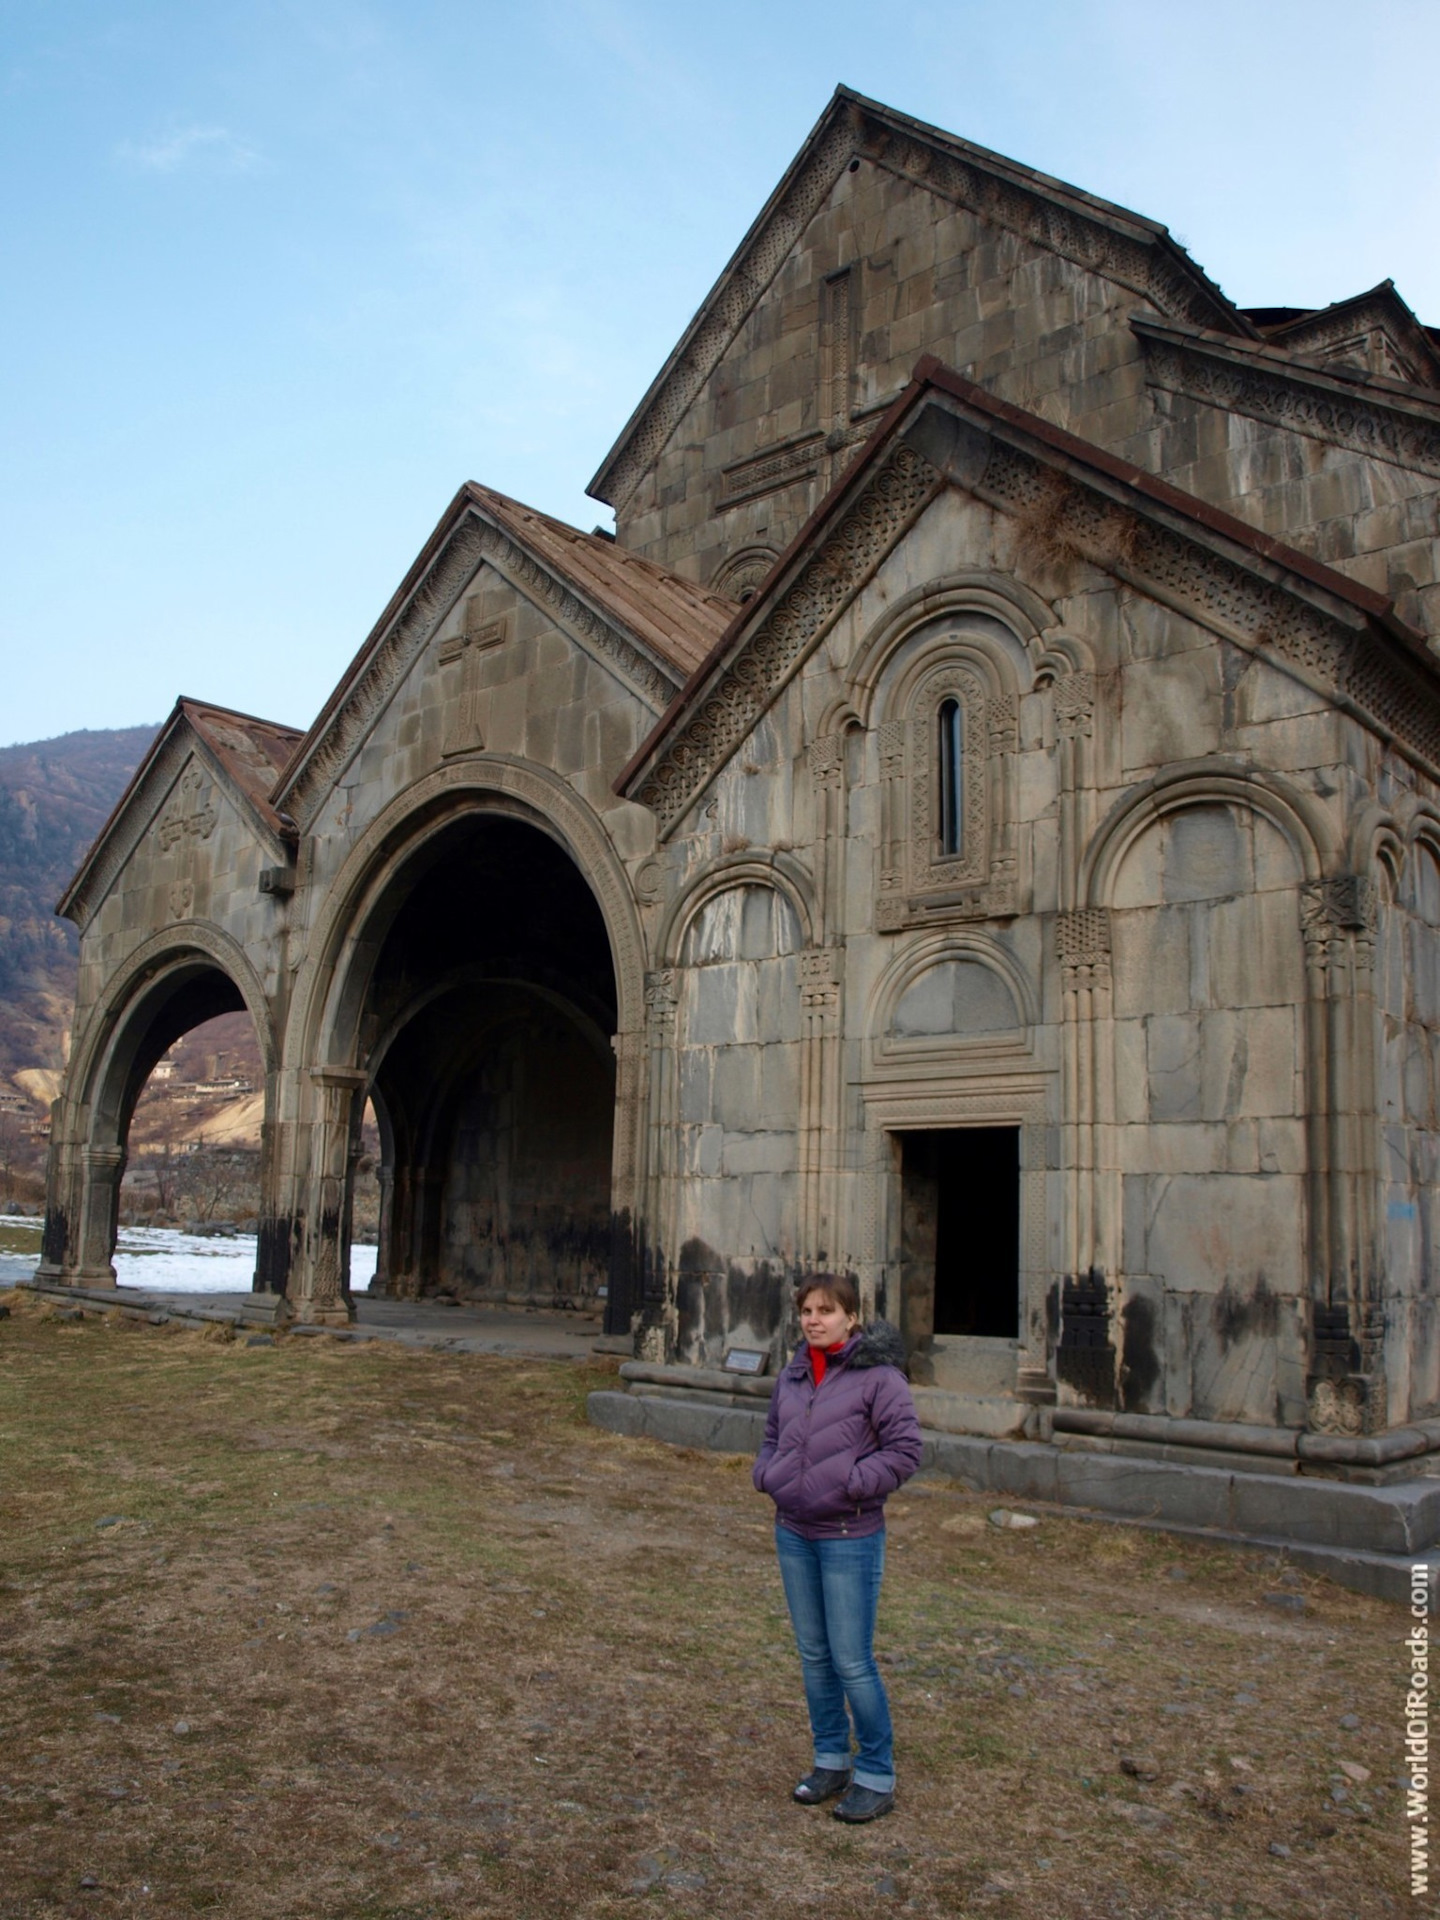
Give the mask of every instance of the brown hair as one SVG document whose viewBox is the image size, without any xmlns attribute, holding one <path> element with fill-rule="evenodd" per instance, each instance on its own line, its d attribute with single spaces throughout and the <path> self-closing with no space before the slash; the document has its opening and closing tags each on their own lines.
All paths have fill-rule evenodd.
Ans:
<svg viewBox="0 0 1440 1920">
<path fill-rule="evenodd" d="M 853 1279 L 847 1275 L 823 1273 L 811 1276 L 799 1283 L 795 1291 L 795 1306 L 797 1313 L 802 1310 L 808 1298 L 815 1293 L 821 1293 L 848 1315 L 859 1317 L 860 1311 L 858 1293 Z"/>
</svg>

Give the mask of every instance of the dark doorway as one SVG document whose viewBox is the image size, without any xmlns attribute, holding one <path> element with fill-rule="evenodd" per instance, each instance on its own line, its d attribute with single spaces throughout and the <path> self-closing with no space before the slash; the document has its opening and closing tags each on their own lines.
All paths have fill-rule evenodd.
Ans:
<svg viewBox="0 0 1440 1920">
<path fill-rule="evenodd" d="M 900 1136 L 902 1179 L 902 1330 L 912 1351 L 935 1334 L 1012 1339 L 1019 1336 L 1019 1128 L 1013 1126 L 908 1132 Z"/>
<path fill-rule="evenodd" d="M 588 1308 L 598 1305 L 611 1273 L 610 1191 L 615 1088 L 615 986 L 606 927 L 593 894 L 567 852 L 537 827 L 508 815 L 469 814 L 429 843 L 379 949 L 370 983 L 365 1026 L 377 1113 L 382 1113 L 382 1193 L 376 1291 Z"/>
</svg>

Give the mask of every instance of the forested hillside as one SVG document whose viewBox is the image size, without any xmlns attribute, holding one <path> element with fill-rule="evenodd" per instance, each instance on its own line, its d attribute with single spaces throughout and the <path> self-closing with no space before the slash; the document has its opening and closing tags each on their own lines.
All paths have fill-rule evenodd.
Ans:
<svg viewBox="0 0 1440 1920">
<path fill-rule="evenodd" d="M 78 731 L 45 741 L 0 749 L 0 1088 L 14 1088 L 14 1075 L 36 1069 L 54 1072 L 63 1064 L 63 1037 L 70 1024 L 76 977 L 77 930 L 53 914 L 56 900 L 113 807 L 154 736 L 154 727 L 141 726 L 123 729 Z"/>
</svg>

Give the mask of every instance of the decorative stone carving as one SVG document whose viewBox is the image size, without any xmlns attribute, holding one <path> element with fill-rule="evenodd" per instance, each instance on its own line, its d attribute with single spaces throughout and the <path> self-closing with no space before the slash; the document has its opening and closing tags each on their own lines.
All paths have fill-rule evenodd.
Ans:
<svg viewBox="0 0 1440 1920">
<path fill-rule="evenodd" d="M 186 877 L 173 882 L 168 891 L 168 901 L 172 917 L 177 920 L 188 918 L 193 911 L 195 888 L 193 879 Z"/>
<path fill-rule="evenodd" d="M 1301 888 L 1301 926 L 1307 949 L 1314 955 L 1322 955 L 1347 935 L 1354 934 L 1362 937 L 1360 944 L 1372 945 L 1378 923 L 1378 897 L 1375 883 L 1364 876 L 1344 875 L 1332 879 L 1307 883 Z"/>
<path fill-rule="evenodd" d="M 719 504 L 723 507 L 735 506 L 813 477 L 818 473 L 825 450 L 824 437 L 818 433 L 810 433 L 797 440 L 768 448 L 761 453 L 734 463 L 722 471 Z"/>
<path fill-rule="evenodd" d="M 674 1033 L 678 1000 L 678 977 L 675 969 L 668 968 L 647 972 L 645 979 L 645 1003 L 647 1023 L 653 1036 L 659 1041 Z"/>
<path fill-rule="evenodd" d="M 1090 672 L 1078 671 L 1057 677 L 1053 685 L 1053 701 L 1058 733 L 1063 737 L 1087 737 L 1091 736 L 1095 691 L 1094 675 Z"/>
<path fill-rule="evenodd" d="M 761 586 L 773 568 L 778 555 L 775 549 L 763 546 L 751 546 L 731 555 L 718 569 L 711 583 L 714 592 L 742 603 L 748 601 Z"/>
<path fill-rule="evenodd" d="M 217 822 L 218 816 L 213 801 L 213 787 L 200 768 L 192 761 L 180 778 L 176 792 L 162 813 L 156 831 L 161 847 L 168 851 L 185 838 L 208 839 Z"/>
<path fill-rule="evenodd" d="M 1111 964 L 1111 933 L 1109 910 L 1102 908 L 1088 908 L 1057 913 L 1055 924 L 1056 954 L 1061 966 L 1064 986 L 1070 990 L 1109 983 Z"/>
<path fill-rule="evenodd" d="M 502 533 L 486 524 L 482 542 L 485 556 L 505 575 L 553 613 L 561 625 L 584 638 L 658 710 L 663 709 L 682 684 L 678 670 L 644 651 Z"/>
<path fill-rule="evenodd" d="M 1014 695 L 1003 691 L 988 697 L 986 704 L 989 749 L 992 756 L 1015 751 L 1018 743 L 1018 710 Z"/>
<path fill-rule="evenodd" d="M 802 1007 L 808 1010 L 831 1010 L 839 1005 L 839 956 L 835 949 L 804 950 L 799 957 L 800 990 Z"/>
<path fill-rule="evenodd" d="M 1004 760 L 1018 745 L 1017 702 L 1008 689 L 991 691 L 976 670 L 950 660 L 923 678 L 909 699 L 905 718 L 886 721 L 880 729 L 881 772 L 885 785 L 884 849 L 876 911 L 880 931 L 944 922 L 1011 917 L 1017 910 L 1017 872 L 1004 814 Z M 960 845 L 948 853 L 943 846 L 938 769 L 940 709 L 952 698 L 960 705 L 962 732 Z"/>
<path fill-rule="evenodd" d="M 926 678 L 911 708 L 910 744 L 910 892 L 948 890 L 989 877 L 989 749 L 991 744 L 986 693 L 976 674 L 952 665 Z M 939 710 L 945 699 L 958 699 L 963 714 L 963 831 L 959 850 L 948 854 L 941 851 L 940 804 L 936 746 Z M 1010 733 L 1013 739 L 1013 706 Z"/>
<path fill-rule="evenodd" d="M 883 558 L 940 483 L 940 475 L 924 457 L 902 443 L 876 473 L 795 582 L 716 681 L 697 711 L 667 742 L 635 798 L 658 815 L 662 836 L 667 836 L 699 792 L 747 734 L 783 684 Z"/>
<path fill-rule="evenodd" d="M 837 787 L 842 783 L 844 770 L 844 736 L 839 733 L 819 737 L 807 748 L 807 760 L 813 783 L 817 790 L 829 787 Z"/>
</svg>

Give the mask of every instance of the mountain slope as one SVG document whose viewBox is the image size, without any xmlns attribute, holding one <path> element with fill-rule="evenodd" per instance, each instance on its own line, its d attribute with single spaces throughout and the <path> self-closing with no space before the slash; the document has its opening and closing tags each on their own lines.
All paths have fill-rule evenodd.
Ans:
<svg viewBox="0 0 1440 1920">
<path fill-rule="evenodd" d="M 16 1072 L 61 1068 L 72 1011 L 76 980 L 77 930 L 54 915 L 55 902 L 115 804 L 155 734 L 154 726 L 79 731 L 48 740 L 0 749 L 0 1087 L 12 1086 Z"/>
</svg>

